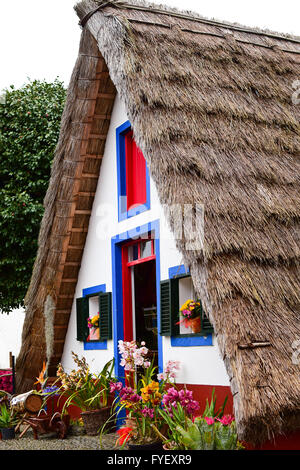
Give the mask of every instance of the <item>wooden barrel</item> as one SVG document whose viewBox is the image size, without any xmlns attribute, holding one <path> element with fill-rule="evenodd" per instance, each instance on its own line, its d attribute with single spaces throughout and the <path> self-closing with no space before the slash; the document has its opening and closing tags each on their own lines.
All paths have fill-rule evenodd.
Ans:
<svg viewBox="0 0 300 470">
<path fill-rule="evenodd" d="M 10 403 L 14 410 L 14 411 L 19 412 L 27 412 L 33 414 L 37 414 L 41 408 L 41 407 L 43 403 L 43 398 L 32 390 L 28 392 L 14 397 L 13 397 Z"/>
</svg>

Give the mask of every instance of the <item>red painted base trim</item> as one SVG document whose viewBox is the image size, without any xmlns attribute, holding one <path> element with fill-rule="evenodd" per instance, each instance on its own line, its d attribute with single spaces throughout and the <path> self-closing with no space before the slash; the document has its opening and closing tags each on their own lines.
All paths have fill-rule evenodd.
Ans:
<svg viewBox="0 0 300 470">
<path fill-rule="evenodd" d="M 230 387 L 229 386 L 211 385 L 202 385 L 188 384 L 186 385 L 180 384 L 176 384 L 177 388 L 182 388 L 186 386 L 187 389 L 192 391 L 194 399 L 198 401 L 200 405 L 200 408 L 197 414 L 200 415 L 202 414 L 206 406 L 206 399 L 210 404 L 213 389 L 215 389 L 216 409 L 222 406 L 226 397 L 228 397 L 224 412 L 226 414 L 233 414 L 233 399 Z"/>
</svg>

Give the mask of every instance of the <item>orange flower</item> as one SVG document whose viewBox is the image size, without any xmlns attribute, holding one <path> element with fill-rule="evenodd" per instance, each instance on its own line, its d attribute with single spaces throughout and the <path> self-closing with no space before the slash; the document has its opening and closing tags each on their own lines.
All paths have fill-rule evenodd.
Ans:
<svg viewBox="0 0 300 470">
<path fill-rule="evenodd" d="M 39 375 L 40 376 L 36 377 L 37 381 L 33 384 L 37 384 L 40 383 L 42 386 L 45 381 L 45 378 L 46 364 L 47 363 L 43 362 L 43 366 L 42 370 Z"/>
</svg>

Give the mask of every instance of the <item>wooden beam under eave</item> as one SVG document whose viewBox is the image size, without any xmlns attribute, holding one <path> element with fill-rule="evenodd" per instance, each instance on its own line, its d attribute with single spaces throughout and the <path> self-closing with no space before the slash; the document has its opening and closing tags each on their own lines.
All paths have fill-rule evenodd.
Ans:
<svg viewBox="0 0 300 470">
<path fill-rule="evenodd" d="M 59 339 L 63 339 L 64 341 L 68 328 L 68 326 L 64 325 L 55 325 L 54 328 L 54 338 Z"/>
</svg>

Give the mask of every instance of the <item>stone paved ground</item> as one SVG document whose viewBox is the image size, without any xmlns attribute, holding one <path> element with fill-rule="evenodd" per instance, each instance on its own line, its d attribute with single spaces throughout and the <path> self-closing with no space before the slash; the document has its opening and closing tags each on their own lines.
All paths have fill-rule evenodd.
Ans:
<svg viewBox="0 0 300 470">
<path fill-rule="evenodd" d="M 82 433 L 76 433 L 75 436 L 72 432 L 64 439 L 57 439 L 55 433 L 40 435 L 36 441 L 33 437 L 33 433 L 30 429 L 21 439 L 18 434 L 17 434 L 15 439 L 9 440 L 0 440 L 0 452 L 3 450 L 115 450 L 116 435 L 115 433 L 104 435 L 102 441 L 102 447 L 101 445 L 99 436 L 88 436 Z"/>
</svg>

